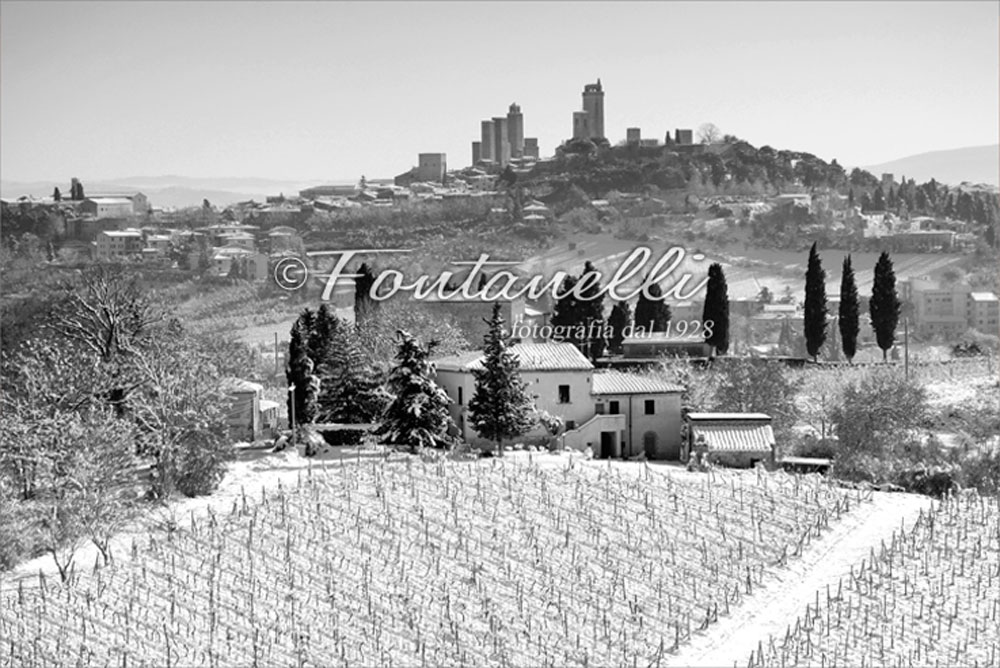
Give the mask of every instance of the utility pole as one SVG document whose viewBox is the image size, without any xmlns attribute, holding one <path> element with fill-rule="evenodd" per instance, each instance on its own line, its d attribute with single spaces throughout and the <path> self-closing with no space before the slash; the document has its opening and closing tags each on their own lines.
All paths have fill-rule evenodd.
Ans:
<svg viewBox="0 0 1000 668">
<path fill-rule="evenodd" d="M 277 378 L 279 374 L 279 368 L 278 345 L 278 332 L 274 332 L 274 349 L 275 369 L 274 373 Z"/>
</svg>

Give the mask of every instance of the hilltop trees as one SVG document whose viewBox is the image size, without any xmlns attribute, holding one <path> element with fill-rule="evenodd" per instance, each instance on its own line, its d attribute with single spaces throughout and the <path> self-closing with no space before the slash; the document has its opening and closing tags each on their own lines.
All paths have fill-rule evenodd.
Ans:
<svg viewBox="0 0 1000 668">
<path fill-rule="evenodd" d="M 608 341 L 608 345 L 611 353 L 618 354 L 622 353 L 622 346 L 626 330 L 632 323 L 632 314 L 631 309 L 627 301 L 620 301 L 615 303 L 608 318 L 607 323 L 610 334 Z"/>
<path fill-rule="evenodd" d="M 388 444 L 408 447 L 414 453 L 423 448 L 443 448 L 453 442 L 447 431 L 456 428 L 448 410 L 450 400 L 445 392 L 433 380 L 433 364 L 428 360 L 436 347 L 436 341 L 423 345 L 406 331 L 397 330 L 398 349 L 396 357 L 397 363 L 390 373 L 388 383 L 393 397 L 384 411 L 381 424 L 376 432 Z"/>
<path fill-rule="evenodd" d="M 533 401 L 527 392 L 527 384 L 520 378 L 520 362 L 510 349 L 509 341 L 510 337 L 504 326 L 505 322 L 501 315 L 500 304 L 494 303 L 488 331 L 485 338 L 483 366 L 473 370 L 476 385 L 474 394 L 469 403 L 470 420 L 479 435 L 494 442 L 498 453 L 502 456 L 502 441 L 506 438 L 513 438 L 530 430 L 535 425 Z"/>
<path fill-rule="evenodd" d="M 901 308 L 901 304 L 896 291 L 896 282 L 893 265 L 888 253 L 883 251 L 876 264 L 874 274 L 873 292 L 869 304 L 870 315 L 878 346 L 883 352 L 883 360 L 886 361 L 888 350 L 893 347 L 895 333 Z"/>
<path fill-rule="evenodd" d="M 804 310 L 804 332 L 807 352 L 815 361 L 826 339 L 826 313 L 827 315 L 825 284 L 825 274 L 817 250 L 817 243 L 811 246 L 808 262 L 806 276 Z"/>
<path fill-rule="evenodd" d="M 850 363 L 857 351 L 857 341 L 859 333 L 859 310 L 858 293 L 850 255 L 844 258 L 840 291 L 840 301 L 838 315 L 838 326 L 841 337 L 842 351 Z"/>
<path fill-rule="evenodd" d="M 705 329 L 705 341 L 714 348 L 717 354 L 725 354 L 729 345 L 729 309 L 728 290 L 725 275 L 720 263 L 712 263 L 708 271 L 708 280 L 702 318 L 702 322 Z"/>
</svg>

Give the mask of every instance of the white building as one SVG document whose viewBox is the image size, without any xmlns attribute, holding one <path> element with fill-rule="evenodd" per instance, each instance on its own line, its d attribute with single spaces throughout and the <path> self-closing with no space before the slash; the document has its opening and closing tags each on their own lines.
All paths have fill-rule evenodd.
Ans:
<svg viewBox="0 0 1000 668">
<path fill-rule="evenodd" d="M 681 401 L 682 387 L 649 378 L 613 371 L 597 371 L 586 357 L 571 343 L 520 343 L 511 349 L 520 362 L 522 379 L 527 383 L 537 409 L 562 418 L 566 428 L 556 441 L 540 427 L 519 439 L 526 443 L 554 444 L 580 450 L 590 447 L 597 457 L 630 457 L 645 453 L 648 458 L 678 459 L 680 455 Z M 488 449 L 493 445 L 478 436 L 468 417 L 468 403 L 475 393 L 474 369 L 481 368 L 483 354 L 477 351 L 435 361 L 436 379 L 452 400 L 451 413 L 463 439 L 468 443 Z"/>
</svg>

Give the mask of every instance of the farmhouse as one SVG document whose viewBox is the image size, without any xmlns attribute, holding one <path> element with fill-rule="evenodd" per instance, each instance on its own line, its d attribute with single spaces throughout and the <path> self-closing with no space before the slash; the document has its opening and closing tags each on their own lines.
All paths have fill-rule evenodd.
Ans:
<svg viewBox="0 0 1000 668">
<path fill-rule="evenodd" d="M 696 453 L 703 453 L 709 462 L 726 466 L 745 468 L 751 467 L 758 462 L 774 463 L 775 439 L 770 416 L 760 413 L 689 413 L 685 419 L 685 434 L 681 455 L 682 461 L 687 461 Z"/>
<path fill-rule="evenodd" d="M 680 455 L 681 395 L 683 388 L 672 384 L 614 371 L 596 371 L 591 363 L 572 343 L 521 343 L 510 348 L 520 362 L 521 376 L 534 398 L 537 409 L 562 418 L 566 430 L 557 440 L 541 428 L 527 434 L 520 440 L 526 443 L 559 445 L 582 450 L 590 447 L 597 457 L 629 457 L 644 453 L 650 458 L 678 459 Z M 475 379 L 472 372 L 482 366 L 483 355 L 478 351 L 436 360 L 436 381 L 452 399 L 451 412 L 463 440 L 488 449 L 492 444 L 477 435 L 468 415 L 468 403 L 475 391 Z"/>
</svg>

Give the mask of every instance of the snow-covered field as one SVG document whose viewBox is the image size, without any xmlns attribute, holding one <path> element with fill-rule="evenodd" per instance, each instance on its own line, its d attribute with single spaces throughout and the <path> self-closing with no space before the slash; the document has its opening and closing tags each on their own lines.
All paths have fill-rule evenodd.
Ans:
<svg viewBox="0 0 1000 668">
<path fill-rule="evenodd" d="M 743 665 L 759 641 L 783 630 L 824 585 L 833 582 L 932 503 L 920 497 L 850 491 L 829 486 L 819 478 L 748 472 L 691 473 L 672 465 L 588 460 L 577 454 L 510 453 L 501 460 L 432 460 L 375 449 L 343 448 L 313 461 L 292 452 L 249 454 L 232 466 L 219 491 L 211 497 L 175 501 L 115 542 L 116 565 L 90 573 L 98 554 L 83 547 L 78 556 L 82 573 L 74 585 L 64 589 L 50 570 L 41 588 L 37 569 L 51 569 L 49 558 L 26 563 L 4 581 L 0 618 L 0 665 L 54 665 L 68 662 L 163 665 L 217 664 L 412 665 Z"/>
</svg>

